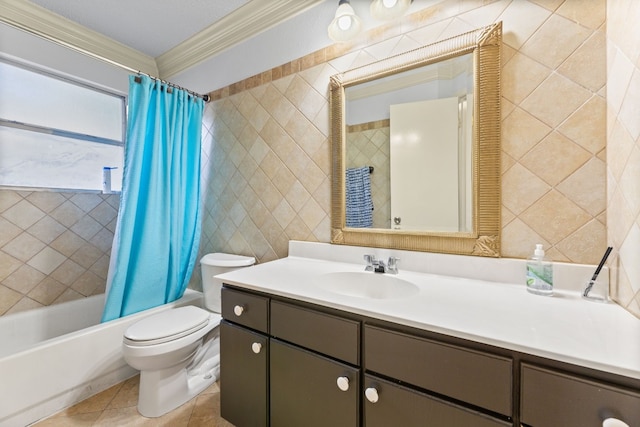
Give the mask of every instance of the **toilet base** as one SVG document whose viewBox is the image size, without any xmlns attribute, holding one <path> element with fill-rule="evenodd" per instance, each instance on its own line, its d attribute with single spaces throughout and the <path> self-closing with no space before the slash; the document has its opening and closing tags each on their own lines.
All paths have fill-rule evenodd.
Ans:
<svg viewBox="0 0 640 427">
<path fill-rule="evenodd" d="M 140 374 L 140 384 L 138 406 L 138 411 L 141 415 L 151 418 L 159 417 L 175 409 L 188 401 L 206 389 L 216 381 L 218 368 L 212 369 L 210 373 L 203 373 L 193 376 L 189 376 L 186 369 L 184 367 L 173 370 L 169 369 L 154 371 L 142 371 Z"/>
<path fill-rule="evenodd" d="M 187 359 L 190 363 L 184 362 L 165 369 L 149 370 L 141 370 L 138 401 L 138 411 L 141 415 L 151 418 L 159 417 L 177 408 L 199 394 L 219 379 L 219 341 L 217 328 L 196 352 L 194 356 Z"/>
</svg>

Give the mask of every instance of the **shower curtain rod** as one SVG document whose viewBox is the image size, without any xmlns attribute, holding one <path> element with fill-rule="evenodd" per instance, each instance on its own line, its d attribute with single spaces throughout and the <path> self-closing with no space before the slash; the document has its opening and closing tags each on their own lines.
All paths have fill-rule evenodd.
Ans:
<svg viewBox="0 0 640 427">
<path fill-rule="evenodd" d="M 197 97 L 202 98 L 205 103 L 209 102 L 210 98 L 208 94 L 203 95 L 189 90 L 173 83 L 167 81 L 151 75 L 140 71 L 131 70 L 140 75 L 144 75 L 154 80 L 159 81 L 165 84 L 170 87 L 185 91 L 190 94 Z M 141 83 L 141 79 L 138 77 L 136 77 L 135 80 L 136 83 Z M 123 68 L 129 68 L 128 66 Z"/>
<path fill-rule="evenodd" d="M 159 78 L 135 69 L 124 64 L 96 53 L 80 47 L 74 44 L 65 41 L 40 31 L 35 30 L 24 25 L 20 25 L 13 21 L 0 18 L 0 21 L 8 24 L 14 27 L 27 32 L 36 36 L 70 49 L 93 58 L 110 64 L 131 72 L 141 75 L 145 75 L 152 79 L 160 81 L 172 87 L 183 90 L 197 97 L 202 98 L 205 103 L 210 101 L 210 96 L 207 94 L 203 95 L 189 90 Z"/>
<path fill-rule="evenodd" d="M 0 17 L 0 21 L 20 30 L 25 31 L 31 34 L 57 44 L 83 54 L 108 63 L 131 72 L 147 76 L 152 79 L 160 81 L 170 86 L 187 92 L 194 96 L 201 98 L 205 103 L 210 101 L 210 96 L 207 94 L 203 95 L 189 90 L 141 71 L 132 68 L 119 62 L 83 48 L 79 46 L 38 30 L 5 17 Z"/>
</svg>

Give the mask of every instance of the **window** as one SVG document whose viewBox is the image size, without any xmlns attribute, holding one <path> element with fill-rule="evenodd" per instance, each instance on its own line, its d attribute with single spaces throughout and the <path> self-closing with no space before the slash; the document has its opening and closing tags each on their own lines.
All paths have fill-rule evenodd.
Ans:
<svg viewBox="0 0 640 427">
<path fill-rule="evenodd" d="M 112 173 L 111 190 L 117 191 L 121 190 L 124 139 L 125 135 L 125 97 L 68 79 L 23 67 L 14 63 L 0 61 L 0 186 L 86 190 L 102 190 L 103 167 L 117 168 Z"/>
</svg>

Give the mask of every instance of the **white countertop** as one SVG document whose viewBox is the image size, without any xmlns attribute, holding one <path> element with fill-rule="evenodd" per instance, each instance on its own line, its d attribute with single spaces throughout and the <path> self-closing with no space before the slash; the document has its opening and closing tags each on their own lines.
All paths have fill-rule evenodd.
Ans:
<svg viewBox="0 0 640 427">
<path fill-rule="evenodd" d="M 327 260 L 290 256 L 289 257 L 220 275 L 224 282 L 241 287 L 351 312 L 374 318 L 448 335 L 625 376 L 640 379 L 640 320 L 614 303 L 596 303 L 583 300 L 578 291 L 556 290 L 550 298 L 527 293 L 524 285 L 495 282 L 399 270 L 397 278 L 409 281 L 418 286 L 420 292 L 408 298 L 386 299 L 372 299 L 340 295 L 323 289 L 314 282 L 319 275 L 332 272 L 363 272 L 364 264 L 346 263 Z"/>
</svg>

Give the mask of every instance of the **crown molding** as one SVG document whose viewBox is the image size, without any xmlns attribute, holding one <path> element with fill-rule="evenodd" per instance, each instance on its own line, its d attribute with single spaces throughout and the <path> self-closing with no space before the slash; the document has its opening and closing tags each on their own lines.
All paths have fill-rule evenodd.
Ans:
<svg viewBox="0 0 640 427">
<path fill-rule="evenodd" d="M 103 61 L 134 71 L 140 71 L 166 80 L 224 50 L 276 25 L 281 22 L 316 5 L 325 0 L 282 0 L 274 1 L 252 0 L 225 17 L 160 56 L 154 58 L 32 3 L 24 0 L 0 0 L 0 21 L 17 28 Z"/>
<path fill-rule="evenodd" d="M 141 71 L 148 74 L 157 75 L 158 71 L 154 58 L 120 43 L 114 40 L 58 15 L 32 3 L 20 0 L 0 0 L 0 21 L 48 40 L 109 63 L 135 71 Z"/>
<path fill-rule="evenodd" d="M 167 79 L 253 36 L 274 26 L 283 21 L 316 5 L 325 0 L 283 0 L 273 1 L 251 0 L 246 4 L 212 25 L 156 58 L 156 61 L 161 78 Z"/>
</svg>

